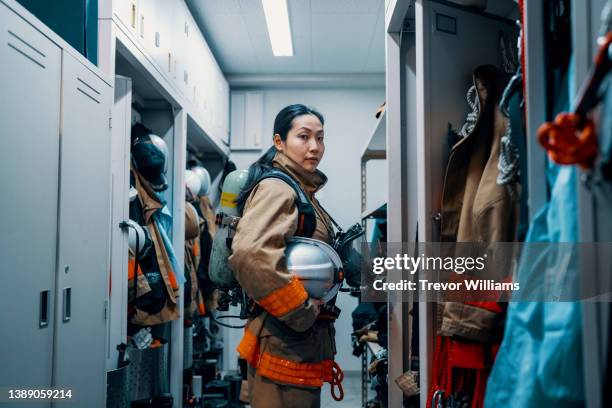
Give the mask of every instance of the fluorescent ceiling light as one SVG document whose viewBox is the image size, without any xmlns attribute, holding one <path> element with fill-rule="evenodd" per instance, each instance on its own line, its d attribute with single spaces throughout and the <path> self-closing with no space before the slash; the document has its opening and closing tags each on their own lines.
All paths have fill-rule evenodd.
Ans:
<svg viewBox="0 0 612 408">
<path fill-rule="evenodd" d="M 293 56 L 293 50 L 290 25 L 288 13 L 287 0 L 262 0 L 268 32 L 274 56 Z"/>
</svg>

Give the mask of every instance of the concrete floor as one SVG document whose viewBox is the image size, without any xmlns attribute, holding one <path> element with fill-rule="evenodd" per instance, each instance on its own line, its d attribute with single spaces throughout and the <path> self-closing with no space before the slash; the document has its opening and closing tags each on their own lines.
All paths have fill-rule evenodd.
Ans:
<svg viewBox="0 0 612 408">
<path fill-rule="evenodd" d="M 329 383 L 324 385 L 321 392 L 321 408 L 357 408 L 361 407 L 361 394 L 362 390 L 361 385 L 361 372 L 345 372 L 345 377 L 343 382 L 344 398 L 342 401 L 335 401 L 332 396 Z M 244 408 L 250 408 L 249 404 Z"/>
<path fill-rule="evenodd" d="M 342 401 L 335 401 L 332 397 L 329 384 L 325 384 L 322 389 L 321 396 L 321 408 L 357 408 L 361 407 L 361 374 L 358 372 L 345 372 L 345 377 L 343 382 L 344 398 Z"/>
</svg>

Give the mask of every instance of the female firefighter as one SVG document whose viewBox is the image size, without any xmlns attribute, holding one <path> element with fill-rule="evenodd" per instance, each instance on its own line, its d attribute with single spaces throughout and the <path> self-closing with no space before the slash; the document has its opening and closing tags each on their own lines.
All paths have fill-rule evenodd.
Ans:
<svg viewBox="0 0 612 408">
<path fill-rule="evenodd" d="M 337 316 L 335 308 L 309 296 L 302 282 L 288 270 L 285 257 L 286 241 L 293 236 L 305 236 L 328 243 L 333 239 L 334 230 L 329 217 L 315 198 L 315 193 L 323 187 L 328 178 L 317 168 L 325 152 L 323 117 L 319 112 L 300 104 L 286 106 L 277 115 L 274 124 L 273 146 L 256 162 L 251 165 L 246 185 L 236 202 L 243 212 L 232 243 L 232 253 L 229 264 L 242 288 L 256 304 L 255 311 L 248 320 L 244 336 L 238 348 L 241 358 L 247 359 L 250 403 L 253 408 L 320 407 L 321 387 L 325 381 L 332 383 L 332 393 L 336 399 L 334 386 L 338 386 L 341 394 L 341 371 L 334 361 L 335 347 L 333 322 Z M 290 176 L 306 194 L 314 209 L 310 231 L 304 232 L 303 220 L 296 205 L 297 193 L 289 184 L 277 178 L 261 178 L 264 173 L 273 168 L 278 169 Z"/>
</svg>

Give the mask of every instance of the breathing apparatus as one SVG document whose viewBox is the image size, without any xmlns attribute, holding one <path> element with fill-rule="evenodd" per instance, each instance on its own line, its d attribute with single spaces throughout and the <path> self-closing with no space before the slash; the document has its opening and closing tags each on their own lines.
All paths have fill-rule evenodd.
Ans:
<svg viewBox="0 0 612 408">
<path fill-rule="evenodd" d="M 361 256 L 354 246 L 358 239 L 365 234 L 361 224 L 355 224 L 345 232 L 333 219 L 329 217 L 337 229 L 331 245 L 307 236 L 295 236 L 287 240 L 285 254 L 288 271 L 299 277 L 310 297 L 329 302 L 336 296 L 348 271 L 352 279 L 348 282 L 351 286 L 355 285 L 354 276 L 360 277 Z M 246 183 L 248 176 L 248 170 L 237 170 L 228 174 L 223 184 L 221 200 L 221 209 L 216 218 L 217 232 L 213 242 L 209 270 L 210 280 L 220 292 L 218 311 L 227 311 L 230 305 L 241 306 L 240 316 L 219 316 L 247 318 L 249 300 L 237 282 L 234 274 L 228 264 L 228 259 L 231 254 L 231 244 L 241 215 L 238 210 L 236 200 Z M 294 180 L 279 170 L 272 170 L 260 179 L 271 177 L 280 178 L 293 188 L 298 196 L 297 204 L 300 215 L 309 217 L 306 223 L 314 224 L 308 228 L 312 233 L 316 221 L 312 204 Z M 238 328 L 240 326 L 231 326 L 219 323 L 226 326 Z"/>
</svg>

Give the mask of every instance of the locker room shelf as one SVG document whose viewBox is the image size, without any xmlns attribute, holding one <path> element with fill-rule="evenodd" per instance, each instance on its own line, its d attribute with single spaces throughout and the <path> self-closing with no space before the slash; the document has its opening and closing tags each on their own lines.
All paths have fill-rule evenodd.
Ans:
<svg viewBox="0 0 612 408">
<path fill-rule="evenodd" d="M 373 206 L 368 208 L 366 211 L 362 212 L 362 214 L 361 219 L 364 220 L 370 218 L 381 218 L 381 214 L 386 214 L 386 208 L 382 208 L 386 206 L 387 202 L 378 202 Z"/>
<path fill-rule="evenodd" d="M 364 162 L 373 159 L 386 159 L 386 113 L 383 112 L 372 132 L 367 144 L 364 149 L 361 158 L 362 162 Z"/>
</svg>

